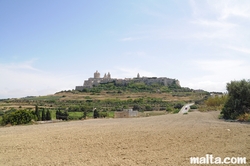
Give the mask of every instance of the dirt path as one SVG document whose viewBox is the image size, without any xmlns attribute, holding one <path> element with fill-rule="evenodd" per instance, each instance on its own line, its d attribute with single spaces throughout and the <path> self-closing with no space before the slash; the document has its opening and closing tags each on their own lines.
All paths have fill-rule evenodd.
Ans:
<svg viewBox="0 0 250 166">
<path fill-rule="evenodd" d="M 112 166 L 125 165 L 189 165 L 189 158 L 192 156 L 202 157 L 209 153 L 219 157 L 236 157 L 240 156 L 247 157 L 250 164 L 250 125 L 230 122 L 225 122 L 217 119 L 219 112 L 199 113 L 201 112 L 191 112 L 186 115 L 176 114 L 158 116 L 141 118 L 119 119 L 102 119 L 67 122 L 48 124 L 0 128 L 0 165 L 65 165 L 107 165 Z"/>
</svg>

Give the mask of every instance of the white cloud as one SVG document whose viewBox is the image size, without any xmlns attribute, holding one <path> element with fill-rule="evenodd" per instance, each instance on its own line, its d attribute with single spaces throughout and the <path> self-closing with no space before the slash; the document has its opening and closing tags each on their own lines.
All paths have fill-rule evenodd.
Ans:
<svg viewBox="0 0 250 166">
<path fill-rule="evenodd" d="M 226 92 L 226 83 L 228 82 L 223 82 L 207 81 L 196 79 L 198 80 L 193 80 L 193 82 L 186 83 L 185 86 L 193 89 L 202 89 L 210 92 L 214 91 L 221 92 Z"/>
<path fill-rule="evenodd" d="M 202 19 L 198 19 L 200 20 L 191 21 L 191 23 L 192 23 L 203 26 L 213 28 L 225 28 L 223 29 L 227 28 L 225 29 L 233 28 L 237 27 L 237 24 L 227 22 L 223 21 L 208 20 Z"/>
<path fill-rule="evenodd" d="M 25 62 L 5 64 L 0 64 L 0 75 L 1 81 L 0 94 L 0 98 L 23 97 L 30 95 L 42 95 L 51 94 L 61 90 L 68 89 L 70 89 L 69 88 L 71 84 L 71 80 L 63 79 L 58 76 L 57 77 L 55 73 L 47 73 L 33 67 L 33 65 L 34 61 L 27 61 Z M 74 88 L 73 86 L 71 89 Z"/>
<path fill-rule="evenodd" d="M 131 41 L 135 39 L 131 37 L 129 37 L 121 39 L 121 41 Z"/>
<path fill-rule="evenodd" d="M 226 91 L 226 83 L 231 82 L 229 81 L 234 80 L 249 79 L 249 76 L 248 71 L 250 71 L 250 67 L 247 62 L 246 62 L 242 60 L 203 60 L 201 61 L 194 61 L 194 63 L 199 71 L 204 74 L 203 76 L 199 77 L 195 77 L 182 81 L 183 85 L 191 88 L 198 89 L 202 89 L 210 91 Z"/>
<path fill-rule="evenodd" d="M 23 63 L 16 63 L 4 64 L 0 64 L 0 67 L 5 69 L 9 69 L 12 70 L 10 69 L 21 71 L 19 70 L 23 70 L 36 71 L 41 72 L 41 70 L 37 69 L 32 66 L 33 62 L 34 64 L 36 60 L 34 59 L 31 60 L 22 62 Z"/>
<path fill-rule="evenodd" d="M 234 16 L 242 18 L 246 18 L 249 19 L 250 17 L 250 1 L 248 0 L 240 0 L 242 1 L 234 0 L 210 0 L 204 1 L 194 0 L 190 0 L 190 7 L 191 5 L 193 11 L 193 15 L 196 17 L 202 17 L 211 15 L 212 12 L 212 15 L 216 16 L 216 19 L 221 20 L 226 20 Z"/>
<path fill-rule="evenodd" d="M 220 13 L 219 19 L 224 19 L 224 20 L 229 18 L 233 16 L 241 17 L 246 18 L 250 18 L 250 2 L 247 0 L 243 0 L 239 1 L 235 0 L 223 0 L 219 1 L 215 0 L 217 1 L 208 1 L 208 4 L 211 6 Z"/>
<path fill-rule="evenodd" d="M 227 46 L 226 48 L 237 51 L 248 54 L 250 54 L 250 49 L 248 48 L 239 47 L 233 46 Z"/>
</svg>

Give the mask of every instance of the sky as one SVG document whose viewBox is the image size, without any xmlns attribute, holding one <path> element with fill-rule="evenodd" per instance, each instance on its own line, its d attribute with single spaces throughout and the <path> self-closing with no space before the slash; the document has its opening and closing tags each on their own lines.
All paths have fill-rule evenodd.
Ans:
<svg viewBox="0 0 250 166">
<path fill-rule="evenodd" d="M 35 96 L 52 94 L 64 90 L 71 90 L 83 84 L 84 80 L 92 76 L 97 69 L 103 77 L 105 73 L 110 72 L 112 78 L 135 78 L 139 72 L 141 76 L 149 76 L 174 78 L 180 81 L 181 86 L 209 91 L 226 92 L 226 84 L 233 80 L 250 79 L 250 0 L 244 0 L 138 0 L 115 1 L 111 0 L 21 0 L 0 0 L 0 98 L 16 98 L 28 96 Z"/>
</svg>

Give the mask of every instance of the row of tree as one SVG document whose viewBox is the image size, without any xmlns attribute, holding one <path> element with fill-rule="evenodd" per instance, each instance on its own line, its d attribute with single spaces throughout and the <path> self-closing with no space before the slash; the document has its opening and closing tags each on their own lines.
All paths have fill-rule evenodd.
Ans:
<svg viewBox="0 0 250 166">
<path fill-rule="evenodd" d="M 39 109 L 37 105 L 35 108 L 35 111 L 27 110 L 18 110 L 12 109 L 12 110 L 7 112 L 2 115 L 2 119 L 1 123 L 3 123 L 0 125 L 5 125 L 9 124 L 13 125 L 26 124 L 31 122 L 32 120 L 37 121 L 43 121 L 52 120 L 51 113 L 47 108 L 46 112 L 44 108 L 40 109 Z"/>
<path fill-rule="evenodd" d="M 35 110 L 34 115 L 36 116 L 36 120 L 41 121 L 51 120 L 52 119 L 51 114 L 51 113 L 47 108 L 46 113 L 44 108 L 42 108 L 42 110 L 38 108 L 37 104 L 35 107 Z"/>
</svg>

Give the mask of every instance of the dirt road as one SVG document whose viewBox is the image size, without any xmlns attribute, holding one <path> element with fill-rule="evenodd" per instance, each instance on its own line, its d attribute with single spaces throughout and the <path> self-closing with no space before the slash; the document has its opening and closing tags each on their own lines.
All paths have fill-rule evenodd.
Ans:
<svg viewBox="0 0 250 166">
<path fill-rule="evenodd" d="M 207 154 L 211 154 L 218 157 L 236 157 L 240 156 L 247 157 L 247 162 L 250 163 L 250 125 L 231 122 L 226 122 L 217 119 L 219 112 L 211 112 L 205 113 L 195 112 L 191 112 L 186 115 L 179 114 L 175 114 L 141 118 L 117 119 L 101 119 L 55 123 L 37 125 L 19 126 L 0 128 L 0 165 L 4 165 L 8 166 L 13 165 L 90 165 L 102 165 L 106 166 L 131 165 L 190 165 L 189 160 L 191 156 L 203 157 Z"/>
</svg>

